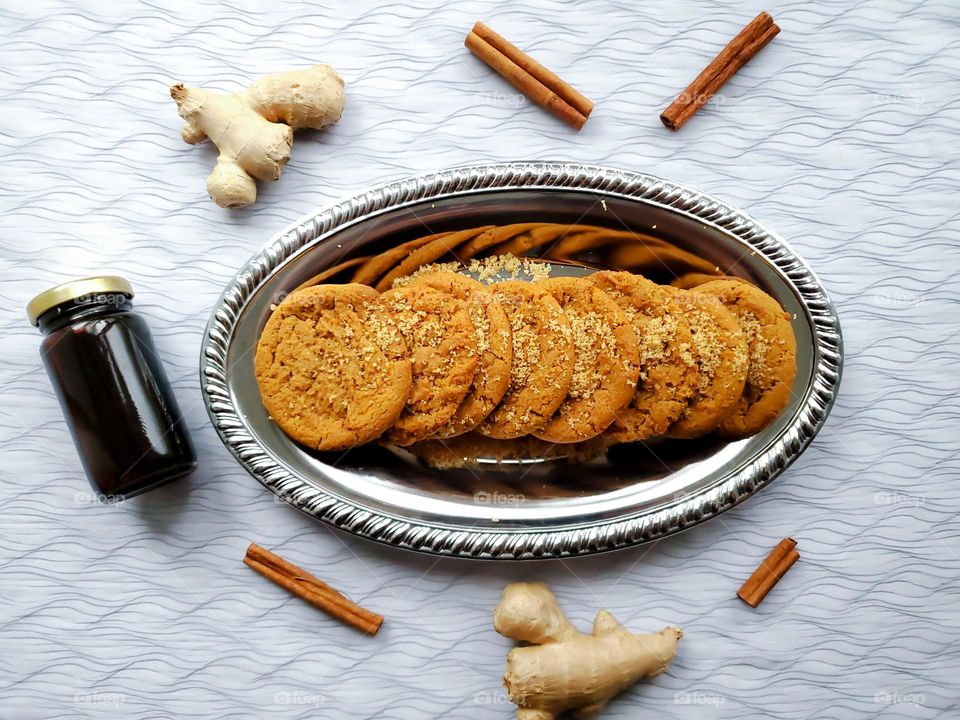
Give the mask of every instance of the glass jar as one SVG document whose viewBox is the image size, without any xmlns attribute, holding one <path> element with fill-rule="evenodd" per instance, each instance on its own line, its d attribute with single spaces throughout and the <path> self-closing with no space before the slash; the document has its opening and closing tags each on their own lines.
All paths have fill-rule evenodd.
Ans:
<svg viewBox="0 0 960 720">
<path fill-rule="evenodd" d="M 112 502 L 129 498 L 189 473 L 197 466 L 194 449 L 145 321 L 132 310 L 133 289 L 128 281 L 118 276 L 100 276 L 73 281 L 50 289 L 31 300 L 27 308 L 28 318 L 45 336 L 41 344 L 41 354 L 90 483 L 103 501 Z"/>
</svg>

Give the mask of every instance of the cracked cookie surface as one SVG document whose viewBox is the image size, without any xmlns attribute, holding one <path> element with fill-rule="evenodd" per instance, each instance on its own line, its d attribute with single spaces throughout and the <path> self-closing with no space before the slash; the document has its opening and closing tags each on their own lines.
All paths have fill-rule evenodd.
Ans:
<svg viewBox="0 0 960 720">
<path fill-rule="evenodd" d="M 395 423 L 383 436 L 387 442 L 402 446 L 430 437 L 451 420 L 471 388 L 478 363 L 477 335 L 466 303 L 452 294 L 424 285 L 411 284 L 386 291 L 380 296 L 382 304 L 393 318 L 408 347 L 412 365 L 412 384 L 408 399 Z"/>
<path fill-rule="evenodd" d="M 695 291 L 717 297 L 736 318 L 746 337 L 749 360 L 745 387 L 732 412 L 717 429 L 719 434 L 731 438 L 742 438 L 755 434 L 770 424 L 789 403 L 791 389 L 796 373 L 796 340 L 789 317 L 776 300 L 755 286 L 743 281 L 730 279 L 726 280 L 714 280 L 698 286 Z"/>
<path fill-rule="evenodd" d="M 377 292 L 363 285 L 325 285 L 302 289 L 291 294 L 274 309 L 259 339 L 255 357 L 255 373 L 265 407 L 276 424 L 291 438 L 311 448 L 323 451 L 343 449 L 374 440 L 390 427 L 400 415 L 411 388 L 411 365 L 406 346 L 395 323 L 382 310 Z M 381 319 L 374 326 L 371 318 Z"/>
<path fill-rule="evenodd" d="M 637 335 L 626 313 L 605 293 L 587 278 L 555 277 L 537 283 L 557 300 L 571 326 L 574 346 L 574 367 L 570 387 L 566 397 L 544 426 L 534 432 L 535 436 L 546 441 L 560 443 L 574 443 L 594 438 L 607 429 L 634 395 L 640 370 Z"/>
<path fill-rule="evenodd" d="M 423 285 L 451 294 L 465 303 L 477 335 L 478 363 L 471 388 L 450 421 L 435 434 L 438 439 L 450 438 L 461 435 L 475 428 L 490 414 L 504 396 L 509 385 L 513 351 L 510 324 L 506 313 L 489 288 L 467 276 L 449 271 L 436 271 L 414 277 L 410 284 Z"/>
<path fill-rule="evenodd" d="M 550 293 L 530 282 L 511 280 L 492 285 L 491 289 L 505 311 L 511 325 L 513 356 L 509 386 L 501 402 L 477 428 L 479 434 L 498 439 L 512 439 L 531 433 L 544 425 L 564 400 L 570 387 L 574 363 L 573 341 L 571 327 L 560 306 Z"/>
<path fill-rule="evenodd" d="M 693 353 L 691 330 L 682 305 L 667 291 L 643 277 L 622 271 L 601 271 L 590 276 L 590 280 L 613 299 L 627 315 L 635 330 L 639 344 L 640 373 L 635 393 L 605 434 L 614 442 L 636 442 L 663 435 L 684 411 L 697 388 L 699 369 Z"/>
<path fill-rule="evenodd" d="M 736 319 L 716 297 L 693 290 L 682 290 L 662 285 L 680 303 L 691 328 L 694 352 L 699 371 L 696 391 L 678 420 L 672 424 L 666 434 L 674 438 L 689 438 L 698 437 L 716 429 L 733 410 L 743 391 L 748 367 L 748 351 L 745 337 Z"/>
</svg>

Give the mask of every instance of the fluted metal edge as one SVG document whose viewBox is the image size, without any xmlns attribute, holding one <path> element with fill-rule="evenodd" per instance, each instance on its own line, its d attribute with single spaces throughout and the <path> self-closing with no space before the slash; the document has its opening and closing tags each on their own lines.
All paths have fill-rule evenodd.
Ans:
<svg viewBox="0 0 960 720">
<path fill-rule="evenodd" d="M 238 272 L 216 304 L 207 327 L 201 355 L 201 384 L 207 410 L 220 438 L 250 474 L 285 501 L 316 518 L 357 535 L 404 548 L 445 555 L 479 558 L 567 557 L 616 549 L 657 539 L 692 526 L 725 511 L 766 486 L 799 456 L 823 425 L 835 399 L 842 371 L 842 337 L 837 314 L 819 279 L 788 243 L 744 212 L 709 195 L 651 175 L 588 165 L 550 162 L 519 162 L 455 168 L 389 183 L 305 216 L 273 238 Z M 716 226 L 744 241 L 783 272 L 798 293 L 812 320 L 815 349 L 814 375 L 799 414 L 774 444 L 710 490 L 622 519 L 576 528 L 530 531 L 443 527 L 384 515 L 330 495 L 288 471 L 253 439 L 232 401 L 227 382 L 226 354 L 234 327 L 247 300 L 279 265 L 307 244 L 321 239 L 347 224 L 387 209 L 476 191 L 508 189 L 574 189 L 645 202 L 684 213 Z"/>
</svg>

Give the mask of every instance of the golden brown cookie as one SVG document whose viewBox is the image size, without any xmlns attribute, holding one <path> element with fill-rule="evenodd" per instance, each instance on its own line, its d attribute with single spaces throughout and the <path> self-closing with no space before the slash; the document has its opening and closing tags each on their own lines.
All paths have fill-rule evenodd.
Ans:
<svg viewBox="0 0 960 720">
<path fill-rule="evenodd" d="M 309 287 L 292 293 L 273 311 L 260 337 L 255 356 L 255 371 L 263 402 L 275 423 L 293 439 L 311 448 L 324 451 L 344 449 L 376 439 L 397 420 L 407 400 L 411 387 L 411 365 L 406 346 L 395 323 L 380 305 L 379 293 L 366 286 L 350 284 Z"/>
<path fill-rule="evenodd" d="M 666 292 L 671 292 L 681 304 L 693 334 L 693 346 L 699 369 L 697 390 L 678 420 L 671 426 L 666 434 L 674 438 L 692 438 L 714 431 L 733 410 L 744 388 L 748 366 L 748 354 L 746 340 L 735 318 L 715 297 L 692 290 L 682 290 L 662 285 Z"/>
<path fill-rule="evenodd" d="M 397 420 L 384 436 L 385 441 L 402 446 L 430 437 L 451 420 L 471 388 L 478 362 L 477 336 L 466 303 L 453 295 L 428 286 L 412 284 L 390 290 L 381 295 L 382 304 L 394 318 L 410 352 L 413 380 L 408 400 Z"/>
<path fill-rule="evenodd" d="M 740 280 L 727 279 L 710 281 L 697 287 L 697 291 L 717 297 L 736 318 L 745 334 L 748 346 L 749 362 L 745 387 L 733 411 L 718 428 L 719 434 L 731 438 L 742 438 L 757 433 L 771 423 L 787 405 L 796 371 L 796 341 L 789 317 L 776 300 L 755 286 Z"/>
<path fill-rule="evenodd" d="M 436 438 L 452 438 L 472 430 L 489 415 L 503 397 L 509 385 L 512 360 L 512 341 L 509 321 L 503 307 L 496 301 L 491 290 L 475 280 L 464 275 L 447 271 L 439 271 L 421 275 L 413 280 L 413 284 L 423 284 L 456 297 L 466 304 L 477 335 L 478 364 L 470 390 L 450 421 L 437 431 Z"/>
<path fill-rule="evenodd" d="M 614 300 L 631 320 L 640 344 L 640 376 L 636 391 L 627 406 L 618 413 L 617 418 L 605 434 L 616 442 L 635 442 L 663 435 L 684 411 L 697 388 L 699 370 L 694 356 L 691 330 L 682 306 L 670 292 L 642 277 L 626 272 L 604 271 L 592 274 L 589 279 Z"/>
<path fill-rule="evenodd" d="M 572 380 L 567 396 L 545 425 L 533 433 L 536 437 L 550 442 L 563 443 L 579 442 L 596 437 L 613 423 L 619 411 L 624 408 L 634 395 L 640 370 L 637 334 L 625 312 L 605 293 L 586 278 L 554 277 L 537 283 L 551 293 L 560 305 L 572 328 L 575 357 Z"/>
<path fill-rule="evenodd" d="M 495 297 L 506 311 L 512 331 L 513 357 L 509 387 L 501 402 L 477 429 L 480 434 L 497 439 L 511 439 L 525 435 L 543 426 L 564 400 L 570 387 L 574 364 L 573 340 L 570 324 L 556 300 L 547 292 L 534 283 L 511 280 L 491 286 Z"/>
<path fill-rule="evenodd" d="M 481 460 L 486 462 L 501 462 L 515 460 L 548 459 L 564 459 L 570 462 L 586 461 L 604 453 L 606 445 L 597 439 L 581 443 L 557 444 L 529 436 L 506 440 L 493 439 L 473 432 L 446 440 L 429 440 L 412 444 L 407 449 L 420 458 L 429 466 L 439 469 L 466 467 L 479 465 Z"/>
</svg>

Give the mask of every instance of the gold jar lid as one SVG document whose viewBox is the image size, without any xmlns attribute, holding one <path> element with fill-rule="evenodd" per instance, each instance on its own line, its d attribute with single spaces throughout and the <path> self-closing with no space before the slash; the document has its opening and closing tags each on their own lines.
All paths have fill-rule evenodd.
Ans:
<svg viewBox="0 0 960 720">
<path fill-rule="evenodd" d="M 120 294 L 133 298 L 134 293 L 131 284 L 124 278 L 117 276 L 96 276 L 75 280 L 55 286 L 35 296 L 27 305 L 27 316 L 32 325 L 37 325 L 39 317 L 44 313 L 58 305 L 90 296 L 94 297 L 103 295 Z"/>
</svg>

